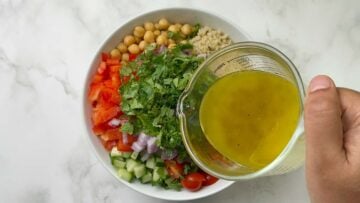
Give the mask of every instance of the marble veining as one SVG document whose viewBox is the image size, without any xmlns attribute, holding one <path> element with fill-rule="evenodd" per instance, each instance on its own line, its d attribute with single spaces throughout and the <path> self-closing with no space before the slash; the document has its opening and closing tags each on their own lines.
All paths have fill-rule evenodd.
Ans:
<svg viewBox="0 0 360 203">
<path fill-rule="evenodd" d="M 360 90 L 360 2 L 355 0 L 342 1 L 338 0 L 245 0 L 241 1 L 229 0 L 220 1 L 212 0 L 202 1 L 180 0 L 156 0 L 152 1 L 144 0 L 50 0 L 0 0 L 0 167 L 0 202 L 87 202 L 167 202 L 148 197 L 138 193 L 117 182 L 103 167 L 92 153 L 85 139 L 81 112 L 83 84 L 89 63 L 101 42 L 115 29 L 129 19 L 143 12 L 160 8 L 181 6 L 200 8 L 216 12 L 230 19 L 249 34 L 253 40 L 269 43 L 283 51 L 297 66 L 306 84 L 317 74 L 329 74 L 340 85 Z M 237 183 L 216 195 L 193 202 L 213 202 L 280 203 L 293 202 L 298 203 L 309 202 L 304 179 L 304 168 L 291 173 L 276 177 L 266 177 L 251 181 Z"/>
</svg>

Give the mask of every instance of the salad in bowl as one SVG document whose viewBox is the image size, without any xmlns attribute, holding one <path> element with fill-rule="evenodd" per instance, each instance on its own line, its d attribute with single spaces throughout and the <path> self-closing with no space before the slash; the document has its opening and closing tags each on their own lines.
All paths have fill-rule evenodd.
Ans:
<svg viewBox="0 0 360 203">
<path fill-rule="evenodd" d="M 233 182 L 221 180 L 206 173 L 196 166 L 189 156 L 183 144 L 179 124 L 175 109 L 180 95 L 188 84 L 194 72 L 204 60 L 211 53 L 231 44 L 233 40 L 246 39 L 246 37 L 230 24 L 224 25 L 223 21 L 217 17 L 202 11 L 187 9 L 168 9 L 145 14 L 127 23 L 123 28 L 116 31 L 105 43 L 96 56 L 92 64 L 92 70 L 89 74 L 86 85 L 85 112 L 85 118 L 90 131 L 91 140 L 100 158 L 116 177 L 126 184 L 139 191 L 149 195 L 165 199 L 184 200 L 176 195 L 171 198 L 165 198 L 161 195 L 155 195 L 150 192 L 144 192 L 141 188 L 151 188 L 156 191 L 165 190 L 175 194 L 179 191 L 184 191 L 189 193 L 199 193 L 203 195 L 193 196 L 192 199 L 202 197 L 220 190 L 212 190 L 206 189 L 217 185 L 222 189 L 229 185 Z M 187 12 L 193 15 L 180 19 L 173 12 L 185 15 Z M 209 16 L 215 20 L 208 22 Z M 234 34 L 238 34 L 237 39 L 233 39 Z"/>
</svg>

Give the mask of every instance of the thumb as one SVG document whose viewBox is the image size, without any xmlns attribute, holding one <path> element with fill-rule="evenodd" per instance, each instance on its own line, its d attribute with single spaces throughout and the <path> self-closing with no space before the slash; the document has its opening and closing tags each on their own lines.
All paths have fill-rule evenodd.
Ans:
<svg viewBox="0 0 360 203">
<path fill-rule="evenodd" d="M 341 114 L 341 105 L 339 95 L 336 87 L 332 79 L 327 76 L 320 75 L 313 78 L 310 84 L 305 104 L 304 120 L 306 137 L 306 143 L 307 147 L 306 152 L 308 158 L 318 164 L 324 161 L 337 161 L 344 155 L 343 148 L 343 132 Z"/>
</svg>

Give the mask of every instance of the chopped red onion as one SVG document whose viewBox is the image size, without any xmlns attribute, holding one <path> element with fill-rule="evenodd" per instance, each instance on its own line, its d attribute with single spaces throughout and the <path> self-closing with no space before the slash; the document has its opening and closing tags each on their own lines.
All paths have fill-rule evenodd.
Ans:
<svg viewBox="0 0 360 203">
<path fill-rule="evenodd" d="M 162 45 L 158 48 L 157 53 L 161 54 L 162 53 L 167 49 L 165 45 Z"/>
<path fill-rule="evenodd" d="M 108 125 L 114 127 L 116 127 L 120 125 L 121 121 L 118 119 L 116 118 L 114 118 L 108 122 Z"/>
<path fill-rule="evenodd" d="M 163 150 L 161 154 L 161 159 L 164 160 L 170 160 L 174 159 L 177 155 L 178 154 L 176 150 Z"/>
<path fill-rule="evenodd" d="M 128 134 L 127 133 L 123 133 L 122 136 L 122 140 L 124 144 L 127 144 L 128 142 Z"/>
<path fill-rule="evenodd" d="M 145 147 L 147 145 L 147 141 L 148 141 L 150 137 L 147 135 L 143 133 L 140 133 L 137 140 L 138 144 Z"/>
<path fill-rule="evenodd" d="M 143 150 L 145 147 L 146 146 L 142 146 L 138 144 L 140 143 L 134 142 L 131 147 L 135 152 L 139 152 Z"/>
<path fill-rule="evenodd" d="M 157 141 L 156 137 L 150 137 L 147 141 L 147 151 L 150 155 L 151 154 L 157 151 L 158 149 L 157 145 L 156 144 L 156 139 Z"/>
</svg>

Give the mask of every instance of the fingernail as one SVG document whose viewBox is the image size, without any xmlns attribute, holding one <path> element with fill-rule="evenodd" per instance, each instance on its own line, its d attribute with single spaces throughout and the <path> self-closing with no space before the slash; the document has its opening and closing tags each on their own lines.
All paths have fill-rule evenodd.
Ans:
<svg viewBox="0 0 360 203">
<path fill-rule="evenodd" d="M 332 82 L 330 78 L 326 76 L 317 76 L 311 81 L 310 86 L 310 92 L 316 92 L 314 91 L 324 90 L 330 88 L 332 84 Z"/>
</svg>

